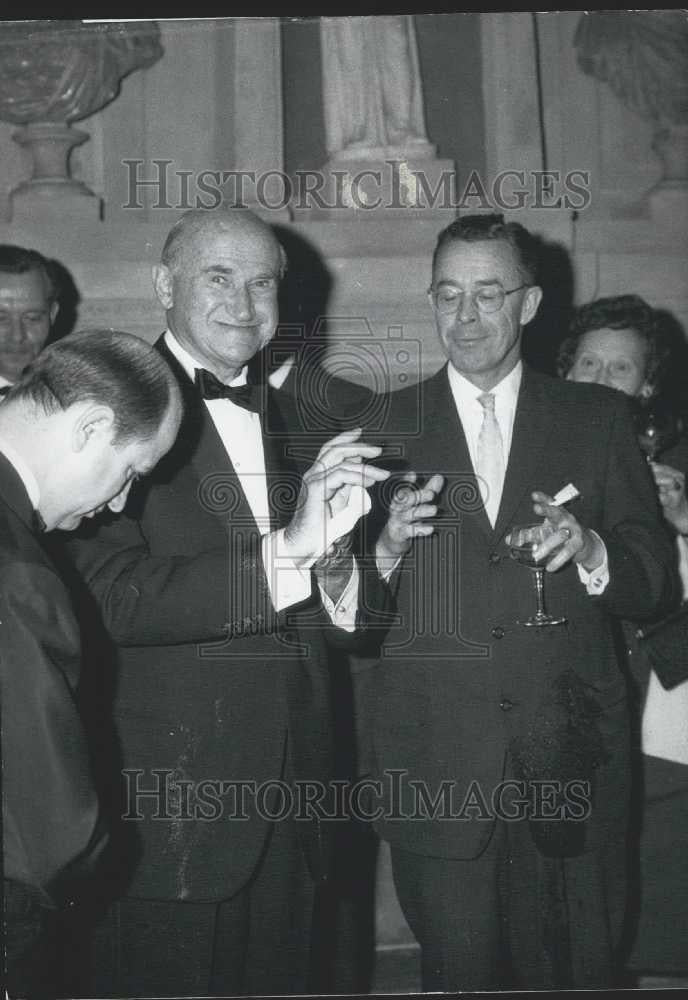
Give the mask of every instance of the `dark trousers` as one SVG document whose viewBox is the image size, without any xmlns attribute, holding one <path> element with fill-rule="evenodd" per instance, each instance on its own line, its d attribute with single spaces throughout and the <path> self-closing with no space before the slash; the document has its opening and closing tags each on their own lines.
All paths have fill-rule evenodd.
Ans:
<svg viewBox="0 0 688 1000">
<path fill-rule="evenodd" d="M 393 875 L 400 905 L 422 951 L 423 991 L 447 991 L 517 989 L 600 988 L 612 986 L 616 975 L 615 953 L 622 926 L 624 906 L 624 848 L 617 842 L 605 850 L 565 859 L 543 857 L 534 846 L 527 823 L 496 821 L 489 845 L 480 857 L 469 861 L 435 858 L 392 848 Z"/>
<path fill-rule="evenodd" d="M 294 822 L 275 823 L 264 856 L 251 881 L 231 899 L 217 903 L 168 901 L 125 898 L 116 902 L 93 934 L 90 974 L 79 995 L 120 997 L 279 994 L 308 992 L 309 956 L 314 887 L 308 873 Z"/>
<path fill-rule="evenodd" d="M 44 905 L 37 892 L 30 887 L 6 878 L 3 882 L 4 940 L 6 972 L 5 987 L 10 997 L 20 997 L 36 1000 L 54 997 L 60 975 L 56 912 Z"/>
</svg>

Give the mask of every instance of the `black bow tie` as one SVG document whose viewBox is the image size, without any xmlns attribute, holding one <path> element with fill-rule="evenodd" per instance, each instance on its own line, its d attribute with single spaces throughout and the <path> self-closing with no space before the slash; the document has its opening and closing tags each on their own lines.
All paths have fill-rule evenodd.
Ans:
<svg viewBox="0 0 688 1000">
<path fill-rule="evenodd" d="M 261 411 L 261 386 L 250 384 L 239 386 L 229 386 L 224 384 L 212 373 L 203 369 L 195 369 L 195 382 L 203 398 L 208 400 L 224 398 L 247 410 L 258 413 Z"/>
<path fill-rule="evenodd" d="M 13 387 L 10 385 L 3 385 L 5 386 L 0 386 L 0 399 L 4 397 L 10 390 Z"/>
</svg>

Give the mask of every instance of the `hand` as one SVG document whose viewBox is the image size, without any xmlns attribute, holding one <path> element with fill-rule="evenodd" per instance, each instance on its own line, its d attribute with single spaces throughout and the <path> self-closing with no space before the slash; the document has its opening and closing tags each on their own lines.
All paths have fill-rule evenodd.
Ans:
<svg viewBox="0 0 688 1000">
<path fill-rule="evenodd" d="M 369 487 L 388 478 L 389 471 L 370 465 L 364 464 L 364 460 L 377 457 L 383 449 L 360 442 L 361 428 L 337 435 L 322 446 L 314 463 L 304 474 L 295 514 L 284 532 L 284 547 L 281 554 L 290 558 L 298 566 L 310 564 L 323 553 L 326 524 L 343 505 L 343 496 L 347 496 L 352 486 Z"/>
<path fill-rule="evenodd" d="M 434 532 L 434 525 L 425 522 L 437 513 L 437 507 L 434 501 L 444 485 L 443 477 L 437 474 L 432 476 L 422 488 L 416 486 L 417 475 L 413 471 L 402 476 L 402 484 L 396 490 L 389 509 L 389 516 L 376 545 L 376 558 L 378 569 L 382 572 L 390 570 L 399 558 L 408 551 L 415 537 L 428 536 Z"/>
<path fill-rule="evenodd" d="M 650 466 L 658 489 L 658 496 L 666 519 L 679 534 L 688 534 L 688 501 L 685 488 L 685 474 L 669 466 L 653 462 Z"/>
<path fill-rule="evenodd" d="M 535 502 L 533 508 L 536 514 L 545 518 L 553 530 L 553 534 L 538 546 L 533 554 L 539 563 L 547 558 L 551 553 L 555 554 L 545 565 L 545 570 L 553 573 L 571 561 L 581 565 L 590 573 L 604 562 L 605 552 L 601 541 L 595 533 L 582 526 L 571 513 L 562 507 L 554 506 L 549 495 L 537 491 L 532 493 L 532 498 Z"/>
</svg>

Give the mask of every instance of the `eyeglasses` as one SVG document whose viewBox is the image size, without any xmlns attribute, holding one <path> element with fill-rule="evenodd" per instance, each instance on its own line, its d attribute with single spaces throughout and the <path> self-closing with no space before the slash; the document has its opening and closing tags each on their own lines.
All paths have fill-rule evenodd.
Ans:
<svg viewBox="0 0 688 1000">
<path fill-rule="evenodd" d="M 506 297 L 529 286 L 525 283 L 506 291 L 500 284 L 496 284 L 483 286 L 471 293 L 471 300 L 474 306 L 482 313 L 493 313 L 498 311 L 502 308 Z M 449 284 L 443 284 L 436 288 L 430 288 L 428 292 L 433 306 L 438 313 L 443 314 L 455 313 L 462 308 L 465 292 Z"/>
</svg>

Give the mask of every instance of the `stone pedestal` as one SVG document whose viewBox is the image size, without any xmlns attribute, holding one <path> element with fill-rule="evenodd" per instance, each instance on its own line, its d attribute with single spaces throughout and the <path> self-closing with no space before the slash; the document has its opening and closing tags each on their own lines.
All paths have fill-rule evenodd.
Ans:
<svg viewBox="0 0 688 1000">
<path fill-rule="evenodd" d="M 406 151 L 393 147 L 366 151 L 380 155 L 334 157 L 319 172 L 319 186 L 313 183 L 313 175 L 308 176 L 308 187 L 295 190 L 292 205 L 293 219 L 373 219 L 448 218 L 454 212 L 457 200 L 455 165 L 449 159 L 436 159 L 431 155 L 418 155 L 419 150 Z"/>
<path fill-rule="evenodd" d="M 651 218 L 659 224 L 674 229 L 679 226 L 685 228 L 688 218 L 688 126 L 672 125 L 656 130 L 651 147 L 663 163 L 663 179 L 648 192 L 647 201 Z"/>
<path fill-rule="evenodd" d="M 33 122 L 18 130 L 13 136 L 13 140 L 30 152 L 32 161 L 32 176 L 18 185 L 10 194 L 12 220 L 18 223 L 38 222 L 48 219 L 60 220 L 70 218 L 80 222 L 98 221 L 100 217 L 101 208 L 100 201 L 86 185 L 70 177 L 69 162 L 72 149 L 86 141 L 90 137 L 87 133 L 60 122 Z"/>
</svg>

